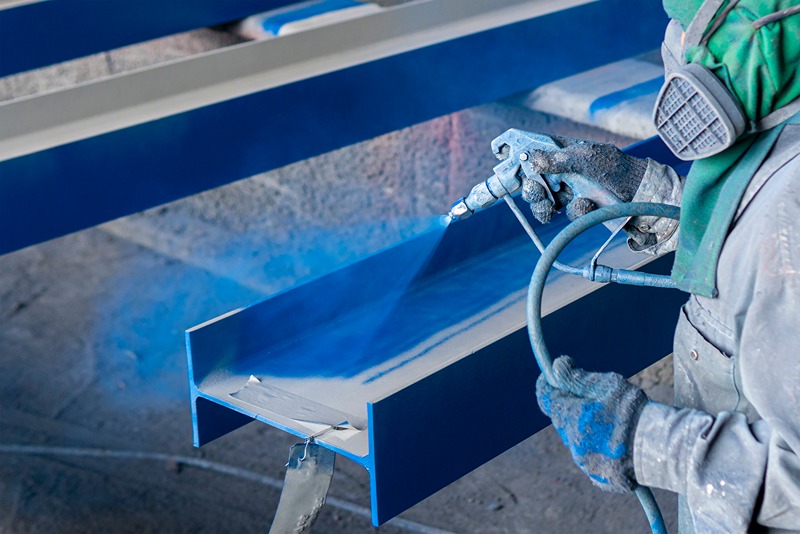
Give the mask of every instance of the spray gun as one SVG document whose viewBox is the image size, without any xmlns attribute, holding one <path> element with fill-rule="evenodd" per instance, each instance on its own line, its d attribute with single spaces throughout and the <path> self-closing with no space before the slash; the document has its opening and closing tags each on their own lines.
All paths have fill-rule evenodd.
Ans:
<svg viewBox="0 0 800 534">
<path fill-rule="evenodd" d="M 502 162 L 494 167 L 492 176 L 472 189 L 468 196 L 460 199 L 451 206 L 449 216 L 454 221 L 466 219 L 479 209 L 485 209 L 503 198 L 542 255 L 530 280 L 526 309 L 528 332 L 534 355 L 541 370 L 550 383 L 554 384 L 551 356 L 545 344 L 542 329 L 542 297 L 547 276 L 552 267 L 597 282 L 614 282 L 633 285 L 669 288 L 675 287 L 671 277 L 613 268 L 597 264 L 597 259 L 631 217 L 653 216 L 679 219 L 679 208 L 670 205 L 647 203 L 624 203 L 611 192 L 582 175 L 571 173 L 552 175 L 540 175 L 534 171 L 530 161 L 532 150 L 558 150 L 564 145 L 546 135 L 511 129 L 492 141 L 492 151 Z M 533 180 L 542 185 L 551 202 L 555 202 L 554 195 L 566 187 L 570 188 L 574 196 L 591 199 L 599 208 L 575 220 L 557 235 L 546 247 L 515 203 L 511 195 L 520 189 L 524 178 Z M 618 227 L 595 254 L 587 266 L 579 268 L 559 263 L 557 258 L 567 245 L 583 232 L 598 224 L 605 224 L 624 217 L 626 222 Z M 639 485 L 634 491 L 646 514 L 653 534 L 667 534 L 665 523 L 650 488 Z"/>
<path fill-rule="evenodd" d="M 608 267 L 597 263 L 597 259 L 622 229 L 632 215 L 625 212 L 630 203 L 625 203 L 610 191 L 594 181 L 578 173 L 540 174 L 535 171 L 531 159 L 534 150 L 557 151 L 565 146 L 558 140 L 545 134 L 509 129 L 491 142 L 492 151 L 501 162 L 495 166 L 491 177 L 473 187 L 469 194 L 453 203 L 448 216 L 454 221 L 467 219 L 477 210 L 487 208 L 501 199 L 505 201 L 540 252 L 544 253 L 546 247 L 511 196 L 521 188 L 524 179 L 530 179 L 540 184 L 551 202 L 555 203 L 555 194 L 568 188 L 574 196 L 591 199 L 599 208 L 615 207 L 620 214 L 616 219 L 625 219 L 621 225 L 608 218 L 604 223 L 613 233 L 602 245 L 589 263 L 581 268 L 566 265 L 554 260 L 553 266 L 560 271 L 579 276 L 600 283 L 613 282 L 632 285 L 674 288 L 674 283 L 670 277 Z"/>
<path fill-rule="evenodd" d="M 530 160 L 531 152 L 535 150 L 556 150 L 564 146 L 558 141 L 547 135 L 514 129 L 510 129 L 492 141 L 491 145 L 493 153 L 501 162 L 494 167 L 492 176 L 474 187 L 468 195 L 456 201 L 451 207 L 449 215 L 452 220 L 462 220 L 468 218 L 477 210 L 486 208 L 492 205 L 498 200 L 514 193 L 520 189 L 524 178 L 533 180 L 543 186 L 550 201 L 555 202 L 554 193 L 560 192 L 565 186 L 570 188 L 575 196 L 589 198 L 601 207 L 622 202 L 614 194 L 594 182 L 579 174 L 573 173 L 542 175 L 535 172 Z"/>
</svg>

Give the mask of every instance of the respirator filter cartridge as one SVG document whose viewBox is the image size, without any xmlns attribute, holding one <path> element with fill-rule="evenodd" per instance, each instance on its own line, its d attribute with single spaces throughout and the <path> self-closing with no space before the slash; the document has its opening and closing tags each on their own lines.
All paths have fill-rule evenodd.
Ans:
<svg viewBox="0 0 800 534">
<path fill-rule="evenodd" d="M 681 68 L 670 72 L 658 96 L 653 118 L 658 134 L 676 156 L 683 160 L 688 161 L 704 158 L 721 152 L 731 146 L 744 131 L 747 123 L 743 111 L 718 78 L 710 71 L 704 67 L 696 64 L 687 64 Z"/>
</svg>

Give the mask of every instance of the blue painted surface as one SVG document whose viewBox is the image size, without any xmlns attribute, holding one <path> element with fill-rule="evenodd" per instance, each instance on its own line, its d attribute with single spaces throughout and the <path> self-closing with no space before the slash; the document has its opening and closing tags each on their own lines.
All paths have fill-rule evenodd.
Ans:
<svg viewBox="0 0 800 534">
<path fill-rule="evenodd" d="M 195 443 L 205 443 L 239 428 L 252 421 L 255 418 L 238 412 L 231 411 L 228 407 L 199 396 L 193 396 L 192 402 L 193 416 L 193 431 Z"/>
<path fill-rule="evenodd" d="M 511 335 L 382 400 L 369 405 L 371 465 L 370 474 L 373 524 L 380 525 L 545 427 L 550 421 L 536 408 L 535 383 L 538 371 L 525 336 Z"/>
<path fill-rule="evenodd" d="M 382 263 L 379 276 L 357 267 L 341 270 L 313 284 L 313 288 L 303 299 L 291 298 L 282 301 L 281 305 L 270 307 L 271 318 L 263 318 L 268 322 L 283 322 L 285 317 L 302 317 L 306 320 L 294 327 L 274 329 L 276 347 L 267 342 L 264 349 L 252 353 L 248 359 L 238 361 L 233 368 L 235 372 L 258 375 L 263 374 L 284 377 L 340 377 L 349 378 L 375 366 L 395 354 L 399 342 L 407 349 L 436 331 L 418 326 L 427 323 L 431 295 L 417 296 L 411 287 L 417 274 L 422 270 L 444 235 L 445 227 L 438 227 L 414 240 L 415 250 L 403 255 L 397 263 Z M 365 294 L 365 277 L 370 277 L 370 300 L 365 302 L 359 296 Z M 451 299 L 455 296 L 445 291 L 437 291 L 436 298 Z M 315 325 L 315 336 L 308 336 L 308 324 Z M 304 358 L 292 358 L 291 353 L 302 353 Z M 318 343 L 318 337 L 325 338 L 325 343 Z"/>
<path fill-rule="evenodd" d="M 13 230 L 0 233 L 0 255 L 14 250 L 297 161 L 458 110 L 487 102 L 603 64 L 655 48 L 660 42 L 667 20 L 657 0 L 603 0 L 320 76 L 18 158 L 0 162 L 0 227 Z M 288 139 L 311 139 L 315 142 L 284 142 Z M 570 28 L 571 39 L 563 40 L 564 28 Z"/>
<path fill-rule="evenodd" d="M 149 0 L 128 1 L 110 0 L 46 0 L 0 10 L 0 77 L 49 65 L 120 47 L 172 34 L 229 22 L 254 14 L 297 2 L 297 0 L 160 0 L 156 2 Z"/>
<path fill-rule="evenodd" d="M 220 342 L 231 356 L 219 362 L 236 374 L 268 375 L 285 378 L 311 377 L 348 378 L 361 374 L 407 351 L 443 329 L 443 323 L 455 325 L 498 303 L 509 295 L 525 288 L 537 254 L 533 245 L 522 232 L 512 213 L 502 205 L 485 216 L 429 231 L 415 238 L 315 280 L 259 302 L 232 316 L 192 334 L 205 336 L 200 343 L 193 343 L 193 363 L 198 383 L 219 367 L 216 361 Z M 605 229 L 600 228 L 585 234 L 574 249 L 564 256 L 567 261 L 583 254 L 589 245 L 605 237 Z M 562 219 L 539 229 L 543 239 L 549 239 L 563 227 L 567 220 Z M 396 370 L 425 355 L 415 353 L 392 367 Z M 390 371 L 382 370 L 366 377 L 366 384 Z M 256 332 L 260 334 L 243 339 L 238 332 Z M 265 330 L 257 325 L 280 325 Z M 309 335 L 309 325 L 313 325 L 314 335 Z M 286 320 L 302 316 L 302 321 Z M 483 280 L 492 280 L 486 284 L 475 283 Z"/>
<path fill-rule="evenodd" d="M 611 449 L 614 428 L 617 421 L 609 420 L 606 408 L 601 402 L 593 402 L 582 405 L 578 423 L 578 427 L 582 438 L 575 448 L 573 453 L 583 457 L 589 454 L 600 454 L 613 459 L 621 459 L 626 453 L 626 446 L 624 442 L 618 442 L 615 448 Z"/>
<path fill-rule="evenodd" d="M 610 93 L 596 99 L 590 104 L 589 111 L 590 117 L 600 111 L 608 109 L 630 100 L 643 96 L 657 93 L 663 84 L 664 80 L 664 76 L 660 76 L 624 89 Z"/>
<path fill-rule="evenodd" d="M 316 16 L 327 13 L 340 10 L 364 5 L 363 2 L 352 0 L 323 0 L 317 3 L 278 14 L 265 18 L 262 23 L 263 30 L 267 33 L 277 36 L 284 25 Z"/>
</svg>

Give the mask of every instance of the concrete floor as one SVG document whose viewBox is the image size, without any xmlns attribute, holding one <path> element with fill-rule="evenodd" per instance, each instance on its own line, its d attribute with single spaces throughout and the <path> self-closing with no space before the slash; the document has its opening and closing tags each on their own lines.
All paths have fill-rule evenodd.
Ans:
<svg viewBox="0 0 800 534">
<path fill-rule="evenodd" d="M 182 331 L 189 327 L 413 235 L 486 174 L 495 162 L 488 149 L 491 138 L 511 126 L 628 144 L 632 140 L 499 103 L 455 114 L 120 220 L 0 257 L 0 532 L 259 532 L 267 530 L 277 503 L 288 450 L 297 439 L 256 422 L 198 450 L 191 447 L 191 419 Z M 553 429 L 544 430 L 378 529 L 382 532 L 646 532 L 648 525 L 634 497 L 601 493 L 576 469 Z M 318 532 L 370 532 L 368 473 L 350 461 L 339 459 L 329 499 L 315 527 Z M 0 98 L 7 99 L 108 74 L 123 57 L 148 57 L 147 51 L 128 51 L 81 62 L 88 74 L 58 68 L 46 75 L 0 80 Z M 638 378 L 656 399 L 671 398 L 669 361 Z M 671 529 L 675 524 L 675 497 L 658 493 Z M 185 50 L 198 49 L 190 38 Z"/>
</svg>

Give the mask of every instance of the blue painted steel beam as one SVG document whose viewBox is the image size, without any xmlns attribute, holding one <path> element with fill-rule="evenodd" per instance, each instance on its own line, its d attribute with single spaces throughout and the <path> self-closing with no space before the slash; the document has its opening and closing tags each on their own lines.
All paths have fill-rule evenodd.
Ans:
<svg viewBox="0 0 800 534">
<path fill-rule="evenodd" d="M 200 446 L 256 419 L 303 437 L 303 422 L 315 418 L 307 408 L 293 423 L 272 400 L 295 397 L 298 406 L 311 405 L 327 390 L 344 380 L 348 397 L 358 391 L 367 407 L 368 448 L 357 455 L 344 444 L 318 438 L 321 444 L 364 466 L 370 473 L 373 523 L 381 524 L 550 424 L 537 408 L 534 383 L 539 373 L 523 323 L 525 292 L 538 254 L 510 211 L 501 203 L 445 230 L 429 232 L 314 280 L 189 330 L 187 340 L 195 445 Z M 554 354 L 570 354 L 585 368 L 632 375 L 671 352 L 674 325 L 687 294 L 677 291 L 610 284 L 547 315 L 542 322 L 547 343 Z M 600 226 L 581 235 L 562 256 L 561 260 L 574 265 L 584 265 L 609 233 Z M 298 388 L 266 399 L 261 405 L 232 396 L 252 375 L 277 388 Z M 629 153 L 673 164 L 678 163 L 657 137 L 630 148 Z M 562 216 L 538 230 L 546 242 L 568 223 Z M 670 272 L 672 256 L 649 263 L 645 270 L 661 274 Z M 556 282 L 570 275 L 554 272 L 548 281 L 548 290 L 567 287 Z M 648 317 L 631 330 L 624 327 L 637 317 Z M 502 315 L 517 306 L 519 317 Z M 339 402 L 343 399 L 329 395 L 328 402 Z M 386 380 L 376 391 L 370 385 Z"/>
<path fill-rule="evenodd" d="M 562 11 L 437 44 L 80 141 L 0 162 L 0 227 L 13 230 L 0 233 L 1 254 L 310 157 L 465 108 L 488 102 L 606 63 L 657 48 L 667 21 L 658 0 L 600 0 Z"/>
<path fill-rule="evenodd" d="M 23 4 L 0 10 L 0 77 L 9 75 L 168 35 L 229 22 L 278 7 L 297 2 L 297 0 L 161 0 L 157 2 L 128 0 L 47 0 Z"/>
<path fill-rule="evenodd" d="M 551 424 L 538 408 L 535 396 L 535 383 L 539 373 L 526 330 L 521 328 L 445 369 L 371 405 L 372 458 L 364 465 L 370 470 L 373 522 L 377 526 L 387 521 Z M 611 284 L 543 318 L 543 330 L 553 354 L 570 354 L 584 368 L 599 371 L 613 371 L 630 377 L 671 352 L 674 329 L 680 307 L 686 300 L 686 295 L 676 290 L 663 290 Z M 672 254 L 647 265 L 646 271 L 668 275 L 672 264 Z M 638 323 L 634 333 L 625 327 L 631 317 L 648 317 L 647 324 Z"/>
</svg>

